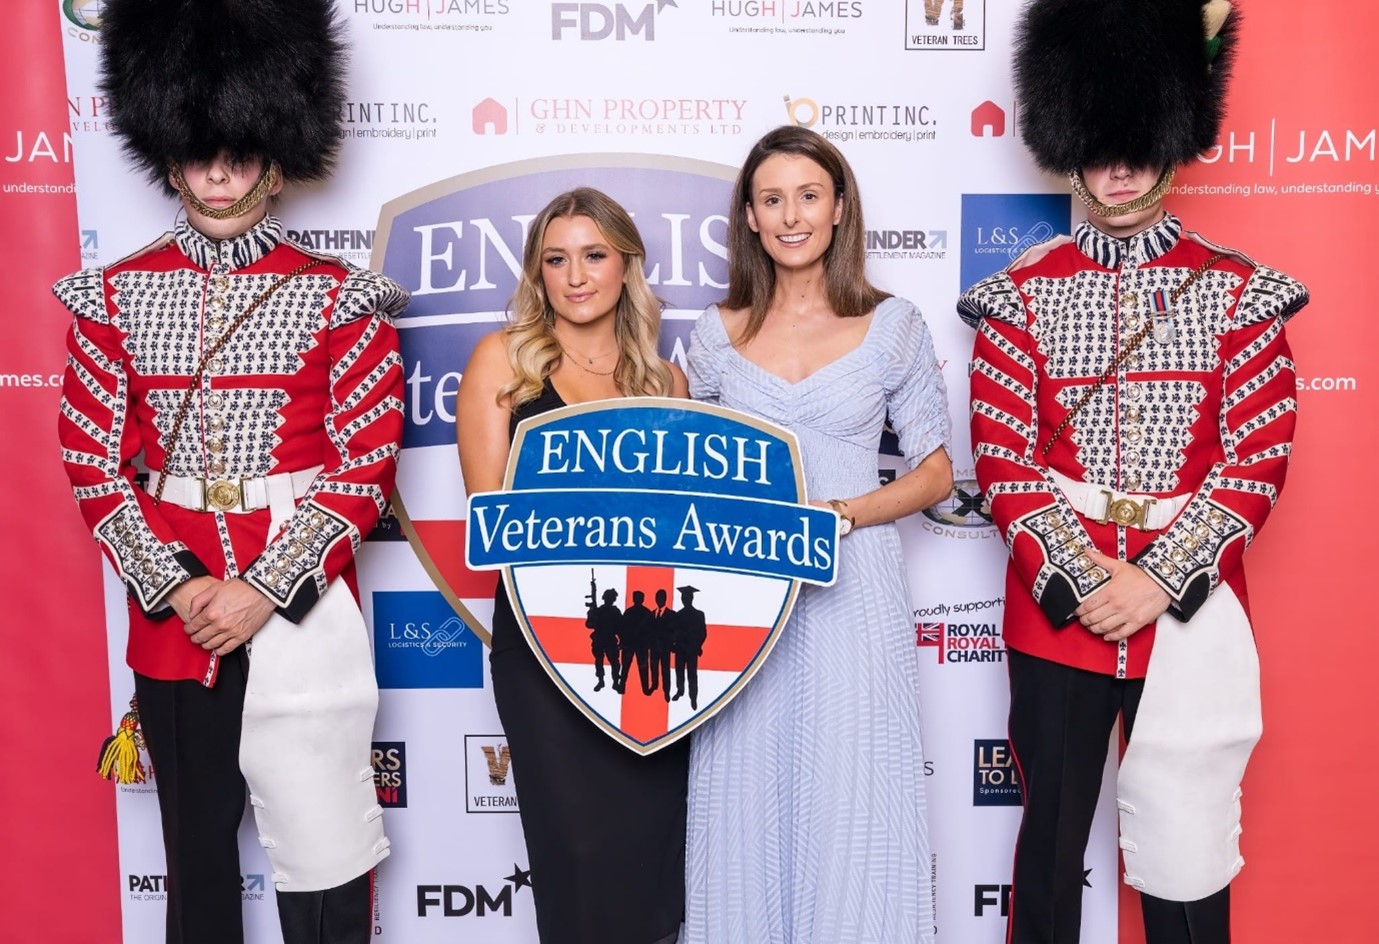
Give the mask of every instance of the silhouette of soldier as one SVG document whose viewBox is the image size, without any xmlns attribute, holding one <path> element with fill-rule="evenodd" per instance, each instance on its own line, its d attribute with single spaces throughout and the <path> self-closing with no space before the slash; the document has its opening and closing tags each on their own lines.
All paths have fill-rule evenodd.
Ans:
<svg viewBox="0 0 1379 944">
<path fill-rule="evenodd" d="M 687 585 L 679 587 L 682 606 L 675 620 L 676 688 L 674 698 L 678 700 L 684 693 L 687 677 L 691 707 L 697 710 L 698 681 L 697 666 L 707 634 L 705 614 L 693 606 L 693 596 L 699 591 L 694 586 Z"/>
<path fill-rule="evenodd" d="M 619 646 L 618 640 L 622 621 L 622 613 L 615 603 L 618 596 L 617 590 L 610 588 L 602 593 L 603 605 L 596 607 L 590 606 L 586 624 L 592 631 L 590 637 L 596 672 L 597 683 L 593 691 L 599 691 L 605 687 L 604 659 L 608 661 L 616 688 L 620 677 Z"/>
<path fill-rule="evenodd" d="M 670 686 L 671 672 L 671 655 L 674 649 L 675 635 L 676 612 L 667 606 L 668 593 L 663 589 L 658 589 L 655 595 L 656 607 L 652 615 L 651 626 L 648 642 L 650 659 L 651 691 L 655 692 L 658 681 L 667 703 L 671 700 Z"/>
<path fill-rule="evenodd" d="M 644 604 L 645 594 L 636 589 L 632 594 L 632 603 L 623 614 L 620 635 L 621 675 L 615 689 L 621 692 L 625 690 L 629 673 L 635 658 L 643 693 L 649 695 L 655 690 L 649 679 L 649 636 L 653 614 Z"/>
</svg>

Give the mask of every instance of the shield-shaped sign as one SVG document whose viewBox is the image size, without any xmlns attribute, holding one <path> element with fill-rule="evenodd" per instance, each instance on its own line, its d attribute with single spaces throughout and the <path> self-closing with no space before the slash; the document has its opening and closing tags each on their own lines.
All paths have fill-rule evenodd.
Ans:
<svg viewBox="0 0 1379 944">
<path fill-rule="evenodd" d="M 635 398 L 574 405 L 522 421 L 510 452 L 503 491 L 470 495 L 465 560 L 472 571 L 502 569 L 511 603 L 531 647 L 558 688 L 595 724 L 630 749 L 646 755 L 679 739 L 727 705 L 761 666 L 787 620 L 801 582 L 829 585 L 836 575 L 837 514 L 805 503 L 802 463 L 794 434 L 752 416 L 720 407 L 664 398 Z"/>
<path fill-rule="evenodd" d="M 577 186 L 592 186 L 612 196 L 632 214 L 647 247 L 646 278 L 662 302 L 661 355 L 683 364 L 684 349 L 695 320 L 707 305 L 722 298 L 727 282 L 727 211 L 736 168 L 687 158 L 632 153 L 550 156 L 487 167 L 442 180 L 389 201 L 381 215 L 371 264 L 409 289 L 413 300 L 398 321 L 407 387 L 406 427 L 392 508 L 417 557 L 456 614 L 478 638 L 487 644 L 498 573 L 473 571 L 465 566 L 465 495 L 455 445 L 457 433 L 463 436 L 463 419 L 455 415 L 455 397 L 472 349 L 481 337 L 506 325 L 505 310 L 516 287 L 527 226 L 551 197 Z"/>
</svg>

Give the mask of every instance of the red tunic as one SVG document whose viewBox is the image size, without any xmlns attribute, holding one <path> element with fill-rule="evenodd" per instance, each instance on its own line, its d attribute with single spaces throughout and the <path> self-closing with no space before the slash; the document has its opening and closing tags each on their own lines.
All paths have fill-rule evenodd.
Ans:
<svg viewBox="0 0 1379 944">
<path fill-rule="evenodd" d="M 1169 614 L 1186 621 L 1223 580 L 1246 602 L 1241 556 L 1266 519 L 1284 482 L 1295 419 L 1295 375 L 1282 324 L 1308 302 L 1306 288 L 1286 275 L 1182 233 L 1177 218 L 1170 216 L 1129 240 L 1114 240 L 1084 222 L 1073 239 L 1055 240 L 966 291 L 958 312 L 978 330 L 971 367 L 971 427 L 977 477 L 1011 552 L 1003 634 L 1011 649 L 1079 668 L 1133 679 L 1145 675 L 1154 633 L 1151 625 L 1116 646 L 1071 623 L 1076 607 L 1110 578 L 1082 553 L 1089 545 L 1107 556 L 1136 562 L 1171 596 Z M 1146 531 L 1105 523 L 1074 510 L 1048 471 L 1109 489 L 1157 497 L 1190 496 L 1185 507 L 1164 529 Z M 1135 333 L 1198 266 L 1219 250 L 1228 253 L 1205 272 L 1159 320 L 1166 330 L 1145 338 L 1045 450 L 1058 426 Z"/>
<path fill-rule="evenodd" d="M 111 266 L 79 272 L 58 281 L 54 292 L 74 314 L 58 431 L 64 460 L 82 514 L 129 592 L 130 625 L 127 658 L 130 668 L 151 678 L 215 681 L 219 659 L 189 641 L 166 598 L 171 589 L 192 576 L 241 577 L 267 596 L 287 619 L 298 622 L 337 576 L 353 581 L 353 554 L 385 505 L 392 488 L 403 425 L 401 360 L 391 316 L 407 304 L 405 290 L 383 277 L 283 241 L 279 222 L 270 216 L 237 239 L 208 240 L 185 223 L 153 245 Z M 153 497 L 134 481 L 139 455 L 150 469 L 216 482 L 321 468 L 280 534 L 269 534 L 270 510 L 242 513 L 191 510 Z M 169 456 L 171 427 L 203 353 L 265 289 L 303 263 L 315 261 L 255 309 L 206 367 Z"/>
</svg>

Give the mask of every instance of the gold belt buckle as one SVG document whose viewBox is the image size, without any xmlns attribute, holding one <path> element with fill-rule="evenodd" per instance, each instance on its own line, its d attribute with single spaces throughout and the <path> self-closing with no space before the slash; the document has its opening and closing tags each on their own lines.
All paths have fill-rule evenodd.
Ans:
<svg viewBox="0 0 1379 944">
<path fill-rule="evenodd" d="M 1100 524 L 1111 522 L 1126 528 L 1134 527 L 1142 531 L 1148 531 L 1147 516 L 1149 508 L 1157 501 L 1150 496 L 1138 501 L 1127 498 L 1115 499 L 1113 493 L 1104 489 L 1099 492 L 1107 500 L 1104 513 L 1095 519 Z"/>
<path fill-rule="evenodd" d="M 247 511 L 243 502 L 244 495 L 241 484 L 228 480 L 219 480 L 212 482 L 203 481 L 204 494 L 203 502 L 204 508 L 227 511 L 237 506 L 242 510 Z"/>
</svg>

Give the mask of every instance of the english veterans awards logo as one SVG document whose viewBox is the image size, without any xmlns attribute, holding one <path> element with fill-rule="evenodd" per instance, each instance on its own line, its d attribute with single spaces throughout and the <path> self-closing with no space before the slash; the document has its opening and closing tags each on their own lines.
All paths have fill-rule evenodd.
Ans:
<svg viewBox="0 0 1379 944">
<path fill-rule="evenodd" d="M 711 405 L 661 397 L 577 404 L 527 419 L 519 425 L 509 456 L 504 491 L 469 495 L 466 561 L 472 571 L 503 569 L 511 603 L 533 650 L 556 685 L 591 721 L 628 748 L 646 755 L 681 738 L 728 703 L 762 664 L 783 627 L 802 582 L 828 586 L 836 577 L 838 518 L 834 512 L 805 504 L 802 461 L 793 434 L 755 417 Z"/>
<path fill-rule="evenodd" d="M 664 302 L 660 354 L 681 363 L 695 317 L 709 304 L 722 298 L 727 287 L 727 209 L 736 168 L 697 160 L 656 155 L 600 154 L 546 157 L 483 168 L 431 184 L 391 201 L 382 208 L 370 264 L 407 287 L 413 298 L 398 322 L 406 382 L 406 423 L 393 510 L 414 551 L 454 613 L 486 646 L 497 579 L 496 571 L 473 571 L 465 565 L 466 499 L 455 445 L 457 436 L 456 393 L 476 341 L 506 324 L 505 309 L 516 287 L 527 228 L 541 208 L 559 193 L 580 186 L 594 186 L 617 200 L 632 214 L 647 248 L 645 274 L 654 293 Z"/>
</svg>

